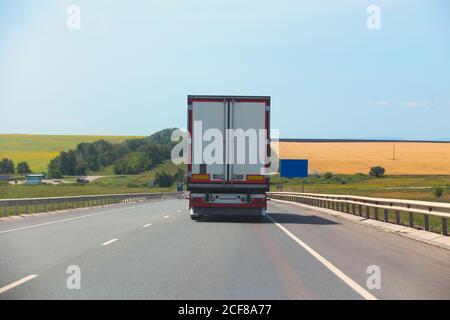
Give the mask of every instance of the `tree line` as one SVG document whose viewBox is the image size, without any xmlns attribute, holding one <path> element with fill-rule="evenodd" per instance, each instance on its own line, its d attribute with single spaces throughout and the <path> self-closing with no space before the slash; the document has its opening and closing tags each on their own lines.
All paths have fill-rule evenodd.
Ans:
<svg viewBox="0 0 450 320">
<path fill-rule="evenodd" d="M 92 143 L 79 143 L 75 149 L 60 152 L 58 156 L 51 160 L 48 166 L 48 178 L 60 178 L 64 175 L 85 175 L 89 171 L 97 171 L 106 166 L 113 165 L 114 174 L 137 174 L 148 170 L 161 163 L 166 159 L 170 159 L 171 151 L 175 143 L 170 140 L 171 134 L 174 129 L 165 129 L 145 138 L 128 139 L 121 143 L 111 143 L 104 140 L 99 140 Z"/>
<path fill-rule="evenodd" d="M 0 174 L 13 174 L 17 172 L 19 174 L 25 174 L 32 173 L 31 169 L 26 161 L 19 162 L 16 167 L 12 159 L 7 158 L 3 158 L 0 162 Z"/>
</svg>

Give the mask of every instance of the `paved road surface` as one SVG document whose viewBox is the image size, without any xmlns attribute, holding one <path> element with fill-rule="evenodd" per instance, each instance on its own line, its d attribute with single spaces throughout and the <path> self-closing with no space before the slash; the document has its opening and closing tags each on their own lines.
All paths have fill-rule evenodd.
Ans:
<svg viewBox="0 0 450 320">
<path fill-rule="evenodd" d="M 80 210 L 12 221 L 0 221 L 0 299 L 363 299 L 367 298 L 390 299 L 450 299 L 450 252 L 368 227 L 337 219 L 315 211 L 288 204 L 270 202 L 268 217 L 262 222 L 241 219 L 194 222 L 189 219 L 186 200 L 165 200 Z M 79 266 L 81 271 L 81 290 L 68 290 L 66 283 L 70 275 L 65 272 L 70 265 Z M 367 289 L 367 268 L 372 265 L 379 266 L 381 274 L 381 289 Z"/>
</svg>

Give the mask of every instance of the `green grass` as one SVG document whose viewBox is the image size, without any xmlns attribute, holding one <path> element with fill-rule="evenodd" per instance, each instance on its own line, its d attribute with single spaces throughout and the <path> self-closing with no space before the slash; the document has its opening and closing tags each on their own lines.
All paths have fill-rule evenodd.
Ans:
<svg viewBox="0 0 450 320">
<path fill-rule="evenodd" d="M 158 165 L 149 171 L 142 173 L 138 175 L 128 175 L 112 176 L 100 178 L 92 182 L 93 185 L 108 187 L 129 187 L 133 188 L 142 187 L 147 187 L 148 183 L 154 179 L 157 172 L 165 171 L 166 173 L 173 174 L 176 172 L 179 167 L 171 162 L 171 160 L 166 160 L 166 161 Z"/>
<path fill-rule="evenodd" d="M 57 156 L 59 152 L 75 148 L 78 143 L 85 142 L 93 142 L 100 139 L 103 139 L 112 143 L 117 143 L 132 138 L 141 138 L 133 136 L 111 136 L 89 135 L 39 135 L 17 134 L 0 134 L 0 159 L 4 157 L 11 158 L 16 164 L 21 161 L 27 161 L 31 168 L 35 172 L 43 172 L 47 171 L 47 166 L 50 160 Z"/>
<path fill-rule="evenodd" d="M 304 180 L 304 191 L 310 193 L 336 194 L 366 196 L 370 197 L 391 198 L 431 201 L 450 202 L 450 176 L 428 176 L 424 175 L 416 176 L 409 175 L 405 176 L 388 176 L 381 178 L 377 178 L 364 175 L 335 175 L 330 179 L 311 177 Z M 283 179 L 283 191 L 301 191 L 301 179 L 295 178 L 293 179 Z M 278 175 L 271 177 L 271 190 L 275 191 L 279 190 L 280 184 L 280 179 Z M 443 194 L 439 199 L 433 195 L 432 188 L 440 185 L 444 190 Z M 340 184 L 343 179 L 346 184 Z"/>
<path fill-rule="evenodd" d="M 111 176 L 100 178 L 90 183 L 84 184 L 71 184 L 49 185 L 10 185 L 4 182 L 0 184 L 0 199 L 19 198 L 54 197 L 65 196 L 88 195 L 110 194 L 131 193 L 160 192 L 176 191 L 175 185 L 167 188 L 153 187 L 147 187 L 149 181 L 154 179 L 156 172 L 163 170 L 172 174 L 179 168 L 169 160 L 148 171 L 138 175 Z"/>
</svg>

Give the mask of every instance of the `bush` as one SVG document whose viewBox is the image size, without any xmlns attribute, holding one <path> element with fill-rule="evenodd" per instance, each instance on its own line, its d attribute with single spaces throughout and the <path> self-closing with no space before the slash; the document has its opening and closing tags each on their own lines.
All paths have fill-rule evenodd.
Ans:
<svg viewBox="0 0 450 320">
<path fill-rule="evenodd" d="M 439 187 L 434 187 L 432 191 L 434 195 L 436 198 L 440 198 L 442 196 L 443 192 L 443 188 Z"/>
<path fill-rule="evenodd" d="M 340 181 L 340 185 L 341 184 L 345 185 L 347 182 L 345 179 L 343 179 Z"/>
<path fill-rule="evenodd" d="M 369 174 L 370 176 L 374 176 L 379 178 L 383 176 L 385 172 L 385 169 L 383 167 L 379 166 L 374 166 L 376 167 L 371 167 Z"/>
<path fill-rule="evenodd" d="M 327 179 L 327 180 L 332 178 L 333 176 L 334 175 L 330 172 L 326 172 L 324 175 L 324 178 Z"/>
<path fill-rule="evenodd" d="M 179 181 L 184 182 L 185 180 L 185 174 L 186 176 L 184 169 L 180 167 L 174 175 L 174 181 Z"/>
<path fill-rule="evenodd" d="M 157 172 L 155 176 L 154 184 L 159 186 L 162 187 L 169 187 L 173 184 L 174 180 L 174 176 L 173 176 L 169 174 L 164 171 L 160 172 Z"/>
<path fill-rule="evenodd" d="M 136 188 L 140 187 L 140 185 L 136 183 L 129 183 L 128 182 L 127 187 L 132 188 Z"/>
</svg>

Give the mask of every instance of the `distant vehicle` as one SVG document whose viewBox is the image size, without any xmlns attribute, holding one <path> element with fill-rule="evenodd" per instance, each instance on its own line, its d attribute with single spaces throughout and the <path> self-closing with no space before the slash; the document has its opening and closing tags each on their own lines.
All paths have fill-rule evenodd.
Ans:
<svg viewBox="0 0 450 320">
<path fill-rule="evenodd" d="M 270 117 L 270 97 L 266 96 L 188 96 L 188 130 L 190 134 L 190 163 L 187 169 L 187 189 L 190 193 L 189 202 L 191 218 L 196 220 L 204 216 L 225 215 L 248 215 L 261 217 L 265 215 L 267 201 L 265 192 L 269 190 L 269 177 L 265 174 L 269 166 L 268 160 L 270 156 L 270 135 L 269 131 Z M 207 160 L 212 139 L 210 134 L 221 134 L 220 138 L 215 138 L 216 145 L 220 145 L 222 150 L 219 154 L 222 158 L 212 162 Z M 257 147 L 250 143 L 252 132 L 257 135 Z M 208 138 L 204 138 L 204 132 Z"/>
<path fill-rule="evenodd" d="M 91 182 L 87 179 L 82 177 L 81 178 L 77 178 L 77 183 L 81 183 L 82 184 Z"/>
</svg>

